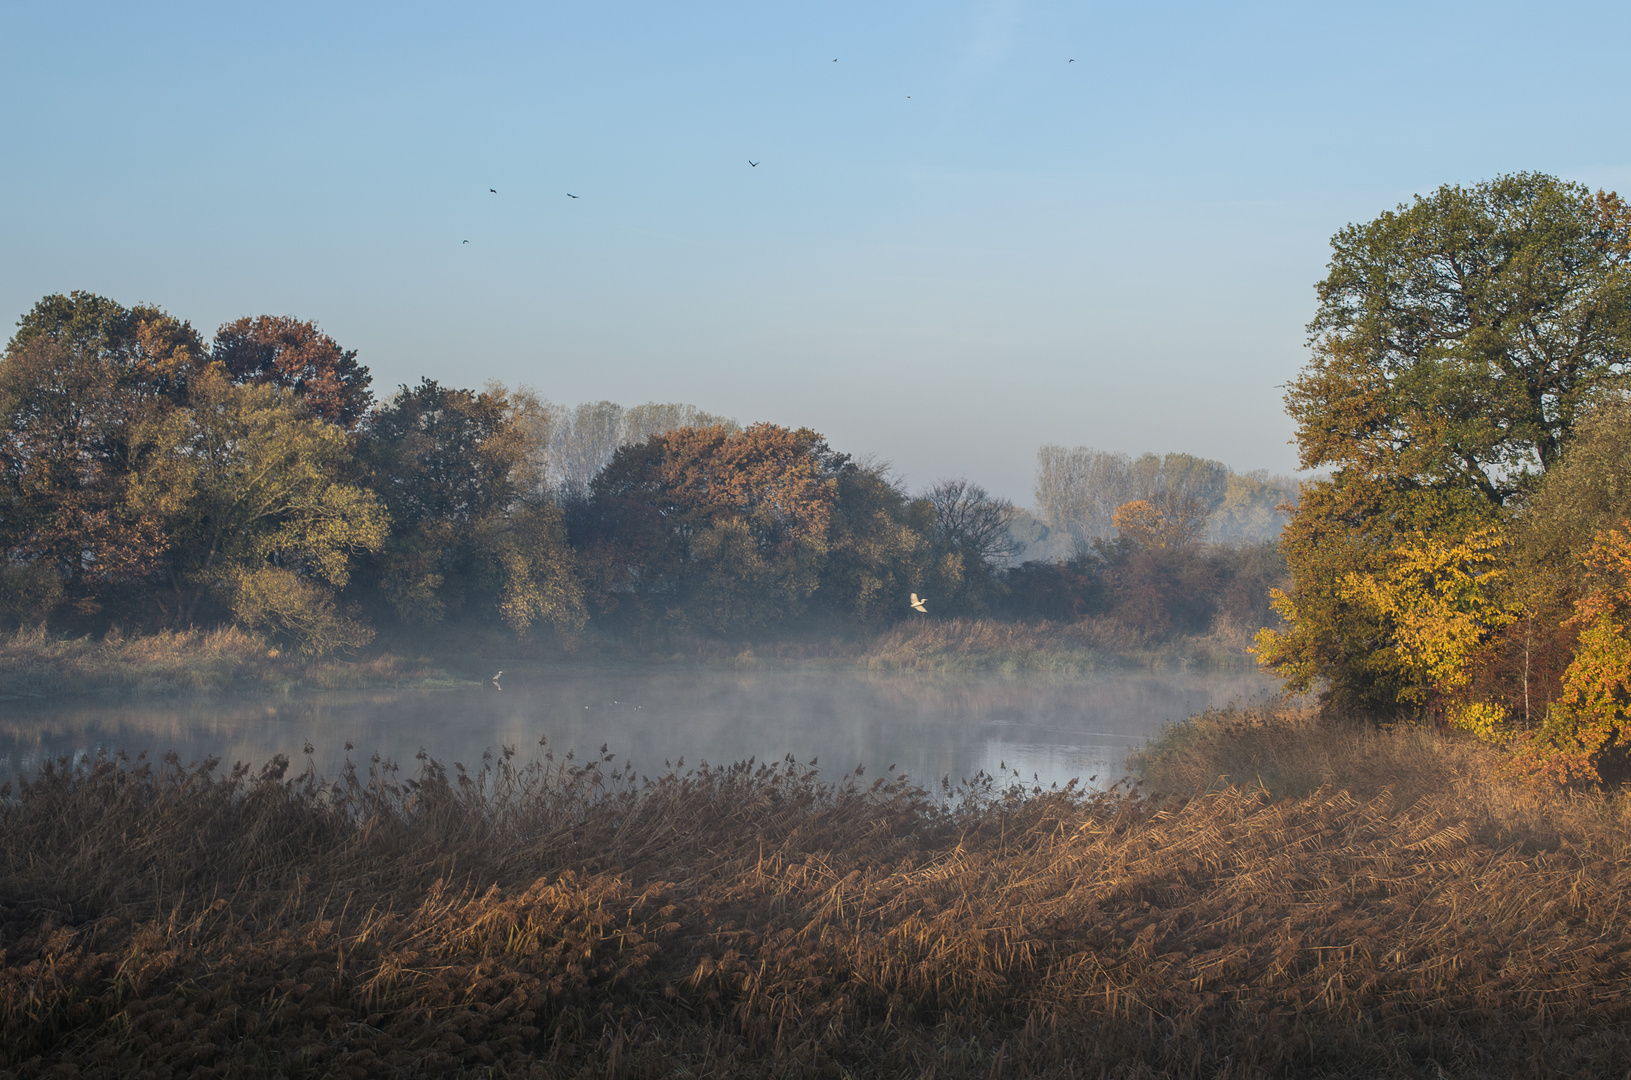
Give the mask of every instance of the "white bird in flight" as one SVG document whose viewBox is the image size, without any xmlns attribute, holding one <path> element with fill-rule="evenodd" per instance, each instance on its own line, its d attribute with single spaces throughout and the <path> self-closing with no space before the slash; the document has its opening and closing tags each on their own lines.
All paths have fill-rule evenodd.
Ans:
<svg viewBox="0 0 1631 1080">
<path fill-rule="evenodd" d="M 915 592 L 910 595 L 910 605 L 913 610 L 923 613 L 927 613 L 927 609 L 924 605 L 924 600 L 919 598 Z"/>
</svg>

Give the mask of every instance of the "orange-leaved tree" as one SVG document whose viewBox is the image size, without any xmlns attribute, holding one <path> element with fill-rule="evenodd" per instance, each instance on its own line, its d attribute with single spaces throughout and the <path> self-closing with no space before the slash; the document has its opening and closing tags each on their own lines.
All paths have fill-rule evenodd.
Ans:
<svg viewBox="0 0 1631 1080">
<path fill-rule="evenodd" d="M 1603 767 L 1610 757 L 1624 757 L 1631 748 L 1631 521 L 1599 533 L 1583 557 L 1587 586 L 1576 601 L 1570 622 L 1581 629 L 1574 657 L 1564 675 L 1562 691 L 1539 728 L 1518 737 L 1514 765 L 1522 773 L 1563 782 L 1603 779 Z"/>
<path fill-rule="evenodd" d="M 350 429 L 367 413 L 372 401 L 368 368 L 358 362 L 356 350 L 343 350 L 334 339 L 320 330 L 314 322 L 265 315 L 241 318 L 219 328 L 213 344 L 213 356 L 239 382 L 273 385 L 294 391 L 315 416 Z"/>
</svg>

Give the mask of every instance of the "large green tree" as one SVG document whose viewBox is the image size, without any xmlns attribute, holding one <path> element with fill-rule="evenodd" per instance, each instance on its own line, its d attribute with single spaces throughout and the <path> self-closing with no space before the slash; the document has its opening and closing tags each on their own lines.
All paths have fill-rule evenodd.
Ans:
<svg viewBox="0 0 1631 1080">
<path fill-rule="evenodd" d="M 1379 481 L 1474 490 L 1497 506 L 1525 487 L 1531 475 L 1558 462 L 1581 405 L 1631 364 L 1631 211 L 1619 197 L 1539 174 L 1519 173 L 1469 187 L 1447 186 L 1362 225 L 1350 225 L 1333 237 L 1329 274 L 1318 286 L 1319 307 L 1310 327 L 1313 355 L 1286 395 L 1304 468 L 1354 470 Z"/>
<path fill-rule="evenodd" d="M 1289 628 L 1261 639 L 1262 659 L 1302 690 L 1324 683 L 1331 701 L 1373 709 L 1396 707 L 1408 685 L 1386 623 L 1352 599 L 1348 576 L 1381 574 L 1400 546 L 1419 534 L 1454 539 L 1500 519 L 1560 461 L 1581 411 L 1623 380 L 1631 359 L 1631 212 L 1618 196 L 1526 172 L 1469 187 L 1449 186 L 1337 234 L 1311 329 L 1311 360 L 1286 393 L 1304 469 L 1332 469 L 1331 477 L 1308 484 L 1283 538 L 1292 586 L 1277 604 Z"/>
</svg>

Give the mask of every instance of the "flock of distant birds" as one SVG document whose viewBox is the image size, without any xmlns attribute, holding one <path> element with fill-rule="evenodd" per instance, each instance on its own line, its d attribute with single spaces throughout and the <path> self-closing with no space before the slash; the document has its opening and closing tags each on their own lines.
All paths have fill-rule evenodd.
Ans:
<svg viewBox="0 0 1631 1080">
<path fill-rule="evenodd" d="M 912 601 L 914 609 L 921 611 L 926 610 L 917 605 L 915 593 Z M 755 169 L 761 162 L 759 162 L 748 159 L 748 164 Z M 567 197 L 575 200 L 581 197 L 572 193 L 565 193 Z M 490 194 L 498 195 L 496 188 L 489 188 Z M 1076 61 L 1072 58 L 1066 62 L 1072 64 Z M 470 240 L 466 239 L 461 242 L 468 245 Z M 839 59 L 835 58 L 832 62 L 837 63 Z M 911 100 L 911 95 L 906 95 L 907 99 Z M 496 675 L 494 680 L 496 683 Z"/>
</svg>

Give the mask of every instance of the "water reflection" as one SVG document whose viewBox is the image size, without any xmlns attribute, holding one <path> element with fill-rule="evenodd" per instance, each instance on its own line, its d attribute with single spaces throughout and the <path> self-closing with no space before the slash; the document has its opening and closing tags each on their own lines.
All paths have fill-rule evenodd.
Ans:
<svg viewBox="0 0 1631 1080">
<path fill-rule="evenodd" d="M 1106 672 L 1074 677 L 953 676 L 808 670 L 575 670 L 505 674 L 503 690 L 491 686 L 437 691 L 324 694 L 272 699 L 229 698 L 162 702 L 83 701 L 56 705 L 0 703 L 0 774 L 31 771 L 43 760 L 120 748 L 157 755 L 174 748 L 185 761 L 211 756 L 258 766 L 277 752 L 296 757 L 309 740 L 319 769 L 333 775 L 350 740 L 360 761 L 373 753 L 410 766 L 421 747 L 442 762 L 476 763 L 485 750 L 508 744 L 527 753 L 543 739 L 556 752 L 594 753 L 602 745 L 649 776 L 667 764 L 778 759 L 789 753 L 833 776 L 863 763 L 875 775 L 892 763 L 926 784 L 1007 768 L 1048 783 L 1096 776 L 1100 786 L 1123 775 L 1125 754 L 1162 726 L 1208 706 L 1266 696 L 1275 684 L 1254 672 Z"/>
</svg>

